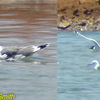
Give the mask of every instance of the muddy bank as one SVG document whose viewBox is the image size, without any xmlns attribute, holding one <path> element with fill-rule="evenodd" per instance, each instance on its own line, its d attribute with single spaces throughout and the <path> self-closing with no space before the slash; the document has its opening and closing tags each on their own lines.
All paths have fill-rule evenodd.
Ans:
<svg viewBox="0 0 100 100">
<path fill-rule="evenodd" d="M 86 2 L 78 2 L 83 0 L 76 0 L 76 2 L 68 2 L 70 3 L 66 2 L 64 3 L 62 7 L 59 0 L 58 0 L 57 13 L 57 25 L 59 30 L 69 30 L 67 31 L 74 30 L 80 30 L 85 31 L 83 30 L 88 31 L 89 29 L 89 31 L 93 30 L 100 31 L 100 5 L 98 1 L 88 2 L 90 1 Z M 61 0 L 63 1 L 65 0 Z"/>
</svg>

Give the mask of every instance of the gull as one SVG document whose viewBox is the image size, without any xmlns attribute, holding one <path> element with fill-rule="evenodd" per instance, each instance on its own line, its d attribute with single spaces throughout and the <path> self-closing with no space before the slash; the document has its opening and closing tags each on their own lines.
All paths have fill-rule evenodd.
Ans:
<svg viewBox="0 0 100 100">
<path fill-rule="evenodd" d="M 83 35 L 79 32 L 75 31 L 75 33 L 76 33 L 80 36 L 84 38 L 93 42 L 94 44 L 95 45 L 89 48 L 90 49 L 97 51 L 100 51 L 100 44 L 95 40 L 87 37 Z"/>
<path fill-rule="evenodd" d="M 94 69 L 97 70 L 100 68 L 100 65 L 98 61 L 97 60 L 93 60 L 90 64 L 87 65 L 91 65 L 94 66 Z"/>
<path fill-rule="evenodd" d="M 46 44 L 38 46 L 31 45 L 27 46 L 22 46 L 20 47 L 16 46 L 12 46 L 6 47 L 0 46 L 0 59 L 6 59 L 6 60 L 10 58 L 14 59 L 19 56 L 24 57 L 32 56 L 33 54 L 40 50 L 45 48 L 46 47 L 50 45 L 50 43 L 49 43 L 47 44 Z"/>
</svg>

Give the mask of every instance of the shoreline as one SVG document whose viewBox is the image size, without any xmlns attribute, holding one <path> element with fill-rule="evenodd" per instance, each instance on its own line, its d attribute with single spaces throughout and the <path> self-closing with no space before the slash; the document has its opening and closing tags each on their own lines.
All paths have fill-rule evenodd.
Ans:
<svg viewBox="0 0 100 100">
<path fill-rule="evenodd" d="M 60 30 L 73 31 L 77 30 L 78 31 L 100 31 L 100 5 L 98 4 L 86 3 L 88 4 L 83 4 L 79 5 L 81 4 L 71 5 L 69 3 L 69 5 L 62 7 L 58 7 L 57 10 L 57 29 Z"/>
</svg>

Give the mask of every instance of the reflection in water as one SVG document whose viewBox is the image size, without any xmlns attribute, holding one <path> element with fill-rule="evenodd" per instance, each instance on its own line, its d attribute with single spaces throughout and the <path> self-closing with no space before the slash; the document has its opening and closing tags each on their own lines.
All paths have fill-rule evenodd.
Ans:
<svg viewBox="0 0 100 100">
<path fill-rule="evenodd" d="M 51 12 L 44 11 L 36 12 L 33 11 L 28 9 L 29 10 L 24 11 L 16 10 L 4 10 L 0 12 L 0 45 L 5 46 L 17 46 L 36 45 L 40 45 L 46 43 L 51 43 L 51 45 L 49 47 L 44 49 L 39 52 L 35 53 L 31 59 L 27 59 L 12 61 L 14 62 L 8 61 L 8 62 L 3 60 L 3 61 L 0 62 L 0 92 L 4 94 L 11 93 L 15 94 L 16 96 L 15 100 L 25 100 L 29 99 L 29 100 L 33 99 L 38 100 L 56 100 L 56 69 L 56 54 L 57 56 L 56 49 L 56 42 L 57 38 L 56 33 L 56 11 L 51 10 Z"/>
<path fill-rule="evenodd" d="M 16 3 L 20 4 L 27 3 L 39 4 L 43 5 L 41 4 L 56 4 L 57 1 L 55 0 L 27 0 L 29 1 L 25 0 L 1 0 L 1 3 L 14 3 L 18 4 Z"/>
<path fill-rule="evenodd" d="M 52 4 L 36 4 L 32 3 L 26 4 L 18 4 L 14 3 L 16 4 L 2 5 L 0 5 L 0 9 L 3 10 L 8 10 L 9 12 L 12 11 L 17 11 L 15 10 L 20 11 L 24 11 L 22 12 L 31 11 L 37 13 L 43 12 L 41 13 L 45 12 L 43 11 L 51 13 L 55 13 L 54 10 L 56 11 L 57 5 L 56 7 L 56 3 Z"/>
</svg>

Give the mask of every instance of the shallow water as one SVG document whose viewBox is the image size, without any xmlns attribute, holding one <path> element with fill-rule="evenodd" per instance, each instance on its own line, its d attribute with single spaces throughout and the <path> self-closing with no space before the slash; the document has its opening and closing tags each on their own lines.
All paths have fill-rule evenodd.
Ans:
<svg viewBox="0 0 100 100">
<path fill-rule="evenodd" d="M 39 11 L 40 12 L 35 12 L 30 10 L 22 11 L 16 11 L 18 10 L 12 11 L 5 11 L 5 10 L 0 12 L 0 45 L 5 46 L 13 46 L 32 45 L 39 45 L 47 43 L 51 43 L 51 45 L 43 50 L 34 54 L 33 58 L 30 60 L 22 60 L 24 61 L 17 60 L 13 62 L 0 61 L 0 93 L 5 94 L 13 93 L 16 97 L 15 100 L 56 100 L 56 81 L 57 83 L 56 74 L 56 70 L 57 72 L 56 65 L 56 54 L 57 56 L 56 49 L 56 42 L 57 38 L 56 33 L 56 11 L 43 12 Z"/>
<path fill-rule="evenodd" d="M 100 61 L 100 59 L 99 52 L 94 52 L 88 48 L 94 45 L 93 44 L 92 42 L 87 40 L 72 32 L 65 32 L 59 31 L 57 34 L 57 57 L 58 63 L 57 67 L 58 67 L 57 71 L 58 87 L 58 100 L 94 100 L 99 100 L 100 98 L 100 70 L 94 70 L 93 66 L 89 66 L 87 65 L 91 63 L 91 61 L 96 60 Z M 92 38 L 96 40 L 100 43 L 100 32 L 83 32 L 84 35 L 88 37 Z"/>
</svg>

